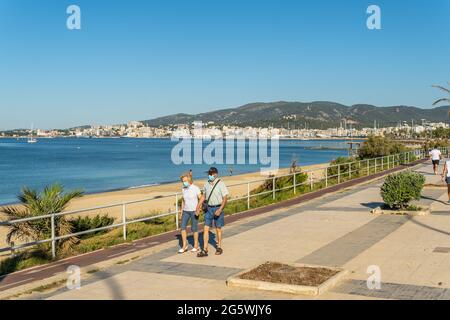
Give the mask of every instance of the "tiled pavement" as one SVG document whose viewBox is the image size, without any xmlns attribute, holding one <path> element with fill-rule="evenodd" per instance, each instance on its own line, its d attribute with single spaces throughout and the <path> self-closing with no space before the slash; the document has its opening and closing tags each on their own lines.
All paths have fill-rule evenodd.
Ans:
<svg viewBox="0 0 450 320">
<path fill-rule="evenodd" d="M 225 228 L 224 255 L 219 257 L 213 255 L 203 260 L 191 254 L 176 255 L 176 246 L 125 264 L 112 267 L 94 274 L 83 281 L 83 287 L 79 290 L 70 291 L 61 289 L 49 294 L 37 294 L 31 298 L 72 299 L 230 299 L 266 298 L 297 299 L 304 297 L 227 288 L 224 281 L 227 277 L 249 267 L 268 260 L 342 266 L 352 272 L 349 280 L 320 297 L 324 299 L 354 298 L 411 299 L 450 299 L 450 253 L 436 252 L 436 248 L 450 248 L 450 221 L 444 188 L 427 188 L 421 203 L 432 204 L 435 214 L 428 217 L 409 218 L 401 216 L 376 216 L 369 214 L 370 209 L 380 204 L 379 189 L 380 181 L 355 188 L 290 208 L 236 222 Z M 368 290 L 366 283 L 366 267 L 374 264 L 380 266 L 383 275 L 381 290 Z M 428 181 L 436 181 L 436 177 L 430 174 L 430 166 L 419 169 L 425 173 Z"/>
<path fill-rule="evenodd" d="M 396 216 L 392 217 L 388 216 L 380 216 L 357 229 L 330 243 L 302 258 L 297 262 L 301 263 L 315 265 L 334 266 L 338 267 L 343 265 L 382 239 L 402 226 L 409 219 L 404 216 Z"/>
</svg>

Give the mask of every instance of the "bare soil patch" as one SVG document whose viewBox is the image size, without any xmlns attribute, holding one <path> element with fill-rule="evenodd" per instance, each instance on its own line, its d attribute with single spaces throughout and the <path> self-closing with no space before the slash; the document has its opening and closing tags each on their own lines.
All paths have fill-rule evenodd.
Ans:
<svg viewBox="0 0 450 320">
<path fill-rule="evenodd" d="M 321 267 L 296 267 L 280 263 L 267 262 L 246 273 L 240 275 L 240 279 L 261 281 L 294 285 L 309 286 L 318 286 L 337 274 L 340 271 Z"/>
</svg>

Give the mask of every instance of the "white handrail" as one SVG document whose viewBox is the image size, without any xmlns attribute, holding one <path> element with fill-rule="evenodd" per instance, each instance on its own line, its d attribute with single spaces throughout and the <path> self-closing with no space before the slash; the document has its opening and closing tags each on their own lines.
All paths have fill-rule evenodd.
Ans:
<svg viewBox="0 0 450 320">
<path fill-rule="evenodd" d="M 28 242 L 21 244 L 0 248 L 0 252 L 12 251 L 33 246 L 39 244 L 52 242 L 52 256 L 56 258 L 56 241 L 72 237 L 120 227 L 122 227 L 124 240 L 126 240 L 127 225 L 140 222 L 148 221 L 159 218 L 175 215 L 176 230 L 179 227 L 178 216 L 180 212 L 178 202 L 180 198 L 180 193 L 174 193 L 169 195 L 152 197 L 100 206 L 38 216 L 0 222 L 0 226 L 9 226 L 13 224 L 33 221 L 41 219 L 51 219 L 51 238 L 43 240 Z M 375 173 L 388 170 L 406 163 L 410 163 L 411 155 L 418 156 L 420 160 L 426 158 L 427 154 L 422 149 L 418 149 L 397 154 L 369 159 L 357 160 L 339 164 L 332 164 L 309 170 L 275 176 L 233 184 L 228 186 L 229 188 L 243 185 L 247 186 L 247 194 L 230 200 L 229 202 L 247 199 L 247 209 L 251 209 L 250 200 L 251 198 L 272 193 L 274 201 L 276 198 L 276 193 L 284 190 L 293 189 L 295 194 L 299 186 L 309 186 L 311 191 L 314 191 L 314 186 L 321 182 L 325 182 L 325 188 L 328 188 L 331 179 L 336 178 L 338 184 L 352 179 L 352 173 L 358 172 L 356 165 L 361 169 L 361 163 L 366 163 L 366 176 L 370 175 L 372 168 Z M 61 216 L 78 214 L 86 212 L 122 206 L 122 222 L 102 227 L 64 235 L 56 236 L 55 223 L 54 218 Z M 175 211 L 127 221 L 127 205 L 166 198 L 175 197 L 176 205 Z M 254 194 L 250 193 L 250 184 L 268 181 L 270 179 L 272 182 L 272 190 L 264 191 Z M 276 180 L 284 177 L 293 177 L 293 182 L 292 186 L 276 188 Z M 296 176 L 301 173 L 306 174 L 310 179 L 300 183 L 296 183 Z M 324 171 L 324 177 L 320 178 L 313 177 L 313 172 Z M 347 179 L 343 175 L 341 168 L 347 168 Z M 333 168 L 337 168 L 337 174 L 330 175 L 329 172 Z M 449 148 L 440 148 L 443 153 L 449 154 Z M 385 169 L 385 160 L 387 160 L 387 169 Z M 351 170 L 353 165 L 355 165 L 355 170 Z M 400 160 L 403 154 L 403 162 Z M 377 160 L 381 159 L 381 164 Z M 381 171 L 377 170 L 381 166 Z"/>
</svg>

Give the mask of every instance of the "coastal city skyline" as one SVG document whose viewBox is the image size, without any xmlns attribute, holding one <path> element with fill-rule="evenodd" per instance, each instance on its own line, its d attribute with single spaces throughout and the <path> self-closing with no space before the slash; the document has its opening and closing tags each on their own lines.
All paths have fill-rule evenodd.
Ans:
<svg viewBox="0 0 450 320">
<path fill-rule="evenodd" d="M 427 108 L 441 95 L 430 85 L 446 83 L 450 67 L 445 63 L 450 45 L 445 39 L 450 29 L 450 23 L 446 16 L 450 5 L 446 0 L 401 2 L 380 0 L 375 3 L 381 10 L 381 30 L 372 30 L 367 27 L 369 1 L 332 1 L 326 0 L 311 2 L 285 1 L 281 4 L 276 1 L 211 3 L 204 1 L 188 2 L 139 2 L 125 8 L 122 1 L 109 2 L 106 6 L 100 2 L 83 0 L 40 3 L 5 0 L 0 3 L 0 57 L 1 64 L 0 88 L 0 103 L 3 112 L 0 121 L 0 129 L 29 128 L 31 123 L 42 128 L 68 128 L 89 123 L 120 123 L 178 113 L 194 114 L 255 101 L 312 101 L 320 99 L 349 105 L 367 103 L 381 106 L 409 105 Z M 66 10 L 71 5 L 78 5 L 81 13 L 80 29 L 67 29 L 65 21 L 71 17 Z"/>
</svg>

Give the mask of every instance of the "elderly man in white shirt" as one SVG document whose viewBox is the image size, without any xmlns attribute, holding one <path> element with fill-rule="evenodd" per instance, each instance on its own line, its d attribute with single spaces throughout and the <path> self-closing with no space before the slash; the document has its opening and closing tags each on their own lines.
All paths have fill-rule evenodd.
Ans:
<svg viewBox="0 0 450 320">
<path fill-rule="evenodd" d="M 207 209 L 204 218 L 205 218 L 203 234 L 204 246 L 201 252 L 196 255 L 199 257 L 207 257 L 208 255 L 209 229 L 215 227 L 217 238 L 216 255 L 220 255 L 223 253 L 222 244 L 222 229 L 225 223 L 224 218 L 224 209 L 226 205 L 229 193 L 225 183 L 218 178 L 218 171 L 216 167 L 211 167 L 208 172 L 208 180 L 204 187 L 205 193 L 201 196 L 199 208 L 200 208 L 205 200 L 206 198 Z"/>
</svg>

